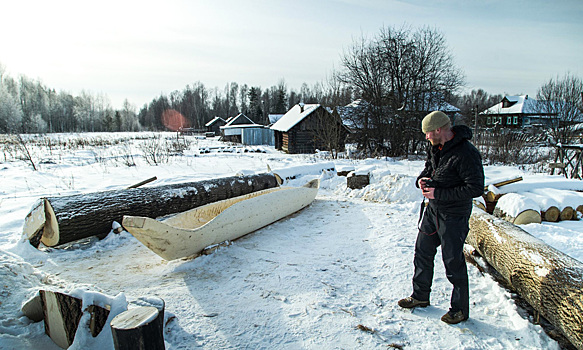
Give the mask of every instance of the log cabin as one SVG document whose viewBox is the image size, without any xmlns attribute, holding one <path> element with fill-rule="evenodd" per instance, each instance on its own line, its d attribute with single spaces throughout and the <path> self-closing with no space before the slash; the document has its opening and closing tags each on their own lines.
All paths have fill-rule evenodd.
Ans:
<svg viewBox="0 0 583 350">
<path fill-rule="evenodd" d="M 275 142 L 275 148 L 291 154 L 302 153 L 314 153 L 317 149 L 331 151 L 334 147 L 336 151 L 344 151 L 344 144 L 348 131 L 339 118 L 335 116 L 326 108 L 319 104 L 307 104 L 299 103 L 293 107 L 270 128 L 274 130 Z"/>
</svg>

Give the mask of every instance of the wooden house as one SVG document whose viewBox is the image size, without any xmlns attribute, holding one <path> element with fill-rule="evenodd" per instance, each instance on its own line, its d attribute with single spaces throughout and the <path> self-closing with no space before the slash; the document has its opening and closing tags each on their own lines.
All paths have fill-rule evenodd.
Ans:
<svg viewBox="0 0 583 350">
<path fill-rule="evenodd" d="M 206 132 L 213 132 L 215 136 L 220 134 L 220 127 L 225 125 L 227 122 L 223 119 L 217 116 L 205 124 L 206 130 Z"/>
<path fill-rule="evenodd" d="M 548 127 L 556 123 L 558 117 L 556 113 L 545 112 L 545 105 L 527 95 L 519 96 L 505 96 L 501 102 L 489 108 L 480 114 L 482 124 L 486 127 L 495 127 L 510 128 L 514 129 L 526 127 Z"/>
<path fill-rule="evenodd" d="M 348 132 L 339 117 L 333 115 L 328 109 L 319 104 L 305 104 L 301 103 L 294 106 L 275 123 L 270 128 L 274 130 L 275 144 L 275 148 L 291 154 L 298 153 L 313 153 L 316 149 L 332 151 L 328 148 L 334 147 L 338 151 L 343 151 L 345 139 Z"/>
</svg>

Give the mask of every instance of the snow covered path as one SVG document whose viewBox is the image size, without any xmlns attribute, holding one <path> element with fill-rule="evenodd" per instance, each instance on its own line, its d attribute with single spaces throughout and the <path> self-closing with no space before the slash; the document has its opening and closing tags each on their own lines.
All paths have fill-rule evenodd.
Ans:
<svg viewBox="0 0 583 350">
<path fill-rule="evenodd" d="M 395 305 L 398 299 L 410 294 L 417 205 L 410 203 L 390 205 L 340 197 L 323 189 L 314 203 L 306 209 L 243 238 L 209 255 L 192 260 L 165 261 L 147 249 L 127 233 L 113 235 L 102 241 L 76 247 L 70 251 L 49 252 L 47 261 L 39 266 L 42 271 L 57 276 L 53 281 L 71 288 L 83 287 L 114 296 L 122 291 L 130 301 L 139 297 L 158 296 L 166 301 L 167 320 L 165 339 L 169 349 L 207 348 L 290 349 L 318 349 L 385 348 L 390 344 L 403 346 L 407 349 L 524 349 L 553 348 L 557 345 L 543 333 L 540 327 L 533 325 L 519 315 L 509 295 L 488 276 L 484 276 L 474 267 L 470 265 L 471 301 L 471 320 L 452 327 L 438 320 L 448 309 L 450 289 L 441 261 L 437 259 L 432 305 L 426 309 L 404 310 Z M 361 324 L 374 332 L 359 329 Z"/>
</svg>

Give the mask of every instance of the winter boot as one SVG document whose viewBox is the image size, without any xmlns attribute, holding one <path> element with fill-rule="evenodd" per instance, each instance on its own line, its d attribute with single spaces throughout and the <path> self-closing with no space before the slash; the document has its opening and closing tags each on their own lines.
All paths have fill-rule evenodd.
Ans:
<svg viewBox="0 0 583 350">
<path fill-rule="evenodd" d="M 468 316 L 464 315 L 464 314 L 461 310 L 456 312 L 452 312 L 452 310 L 451 310 L 441 317 L 442 321 L 449 324 L 457 324 L 468 319 Z"/>
<path fill-rule="evenodd" d="M 430 305 L 430 301 L 420 301 L 412 297 L 407 297 L 398 301 L 398 305 L 403 308 L 405 308 L 426 307 Z"/>
</svg>

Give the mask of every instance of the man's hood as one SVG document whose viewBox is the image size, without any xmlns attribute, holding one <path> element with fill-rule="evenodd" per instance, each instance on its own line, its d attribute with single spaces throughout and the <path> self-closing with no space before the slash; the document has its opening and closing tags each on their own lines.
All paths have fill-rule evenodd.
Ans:
<svg viewBox="0 0 583 350">
<path fill-rule="evenodd" d="M 464 125 L 457 125 L 452 127 L 452 131 L 456 134 L 455 135 L 454 139 L 459 137 L 462 139 L 471 140 L 473 136 L 473 132 L 472 131 L 468 126 Z"/>
</svg>

